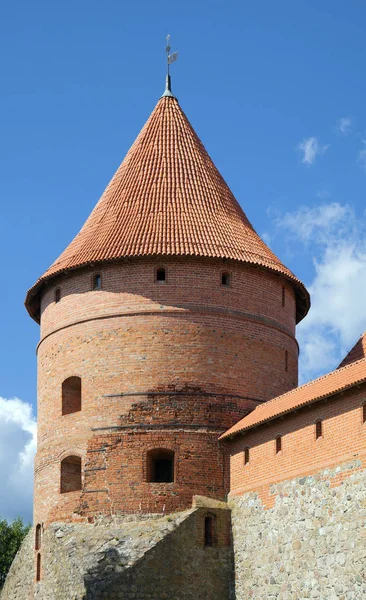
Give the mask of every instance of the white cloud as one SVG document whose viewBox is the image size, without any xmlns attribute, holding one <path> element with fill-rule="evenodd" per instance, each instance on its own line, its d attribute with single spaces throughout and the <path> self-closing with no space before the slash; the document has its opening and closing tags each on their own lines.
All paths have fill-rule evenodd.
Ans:
<svg viewBox="0 0 366 600">
<path fill-rule="evenodd" d="M 308 288 L 311 296 L 312 306 L 308 315 L 299 325 L 297 334 L 300 347 L 300 380 L 304 382 L 335 368 L 366 328 L 365 292 L 366 288 L 366 224 L 365 215 L 358 220 L 352 207 L 334 202 L 312 208 L 304 207 L 293 213 L 288 213 L 275 221 L 277 230 L 283 230 L 300 242 L 300 251 L 311 252 L 314 268 L 314 275 Z"/>
<path fill-rule="evenodd" d="M 32 407 L 19 399 L 7 399 L 0 397 L 0 478 L 1 482 L 0 491 L 0 518 L 12 519 L 18 515 L 22 516 L 27 523 L 32 520 L 33 474 L 33 461 L 36 449 L 36 437 L 37 425 L 32 413 Z"/>
<path fill-rule="evenodd" d="M 337 120 L 337 131 L 343 135 L 347 135 L 350 133 L 352 124 L 352 119 L 349 117 L 343 117 Z"/>
<path fill-rule="evenodd" d="M 316 159 L 317 155 L 323 155 L 330 145 L 321 145 L 316 137 L 304 138 L 297 146 L 296 149 L 302 153 L 301 162 L 308 165 L 312 165 Z"/>
<path fill-rule="evenodd" d="M 358 160 L 360 166 L 362 170 L 366 171 L 366 140 L 362 140 L 362 142 L 364 146 L 360 151 L 359 153 Z"/>
</svg>

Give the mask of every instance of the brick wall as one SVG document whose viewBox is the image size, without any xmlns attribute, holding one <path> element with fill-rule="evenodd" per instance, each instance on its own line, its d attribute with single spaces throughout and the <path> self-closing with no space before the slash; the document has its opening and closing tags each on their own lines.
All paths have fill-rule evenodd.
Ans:
<svg viewBox="0 0 366 600">
<path fill-rule="evenodd" d="M 223 497 L 228 489 L 228 475 L 223 452 L 215 441 L 219 434 L 256 406 L 259 400 L 266 400 L 297 385 L 298 346 L 294 337 L 295 321 L 295 299 L 292 287 L 281 276 L 231 261 L 188 259 L 149 259 L 125 261 L 98 269 L 82 269 L 56 280 L 45 290 L 42 300 L 41 339 L 38 349 L 38 405 L 39 423 L 35 486 L 35 523 L 87 514 L 108 507 L 102 492 L 90 493 L 76 491 L 60 495 L 60 462 L 69 455 L 82 457 L 83 487 L 92 479 L 85 471 L 94 442 L 112 444 L 109 451 L 115 455 L 107 470 L 110 509 L 128 512 L 149 509 L 154 502 L 160 511 L 164 500 L 168 511 L 189 506 L 193 492 Z M 165 496 L 162 488 L 149 490 L 143 471 L 147 449 L 179 447 L 177 481 Z M 62 415 L 62 382 L 69 377 L 80 377 L 82 384 L 82 411 Z M 154 277 L 157 266 L 166 267 L 167 283 L 156 283 Z M 102 276 L 102 291 L 92 291 L 92 281 L 96 271 Z M 221 271 L 230 272 L 230 287 L 221 286 Z M 55 288 L 61 288 L 60 301 L 55 303 Z M 289 365 L 286 371 L 286 351 Z M 154 423 L 152 430 L 145 426 Z"/>
<path fill-rule="evenodd" d="M 230 475 L 231 479 L 230 486 L 232 496 L 251 490 L 256 490 L 260 495 L 264 503 L 270 507 L 275 499 L 269 493 L 271 484 L 303 475 L 310 474 L 328 466 L 335 465 L 358 456 L 363 458 L 366 453 L 366 425 L 363 421 L 363 405 L 366 400 L 366 386 L 358 386 L 346 392 L 334 396 L 325 401 L 316 403 L 264 425 L 249 431 L 244 435 L 238 435 L 233 441 L 227 442 L 230 447 L 231 459 Z M 319 418 L 322 422 L 322 436 L 316 439 L 316 423 Z M 276 436 L 281 436 L 282 446 L 281 452 L 276 453 Z M 244 465 L 244 448 L 249 448 L 249 463 Z"/>
</svg>

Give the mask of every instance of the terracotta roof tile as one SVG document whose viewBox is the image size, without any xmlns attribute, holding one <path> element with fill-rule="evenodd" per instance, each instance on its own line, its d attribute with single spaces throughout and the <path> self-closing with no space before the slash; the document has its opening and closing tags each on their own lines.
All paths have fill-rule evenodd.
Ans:
<svg viewBox="0 0 366 600">
<path fill-rule="evenodd" d="M 156 255 L 185 255 L 234 259 L 265 267 L 282 274 L 294 283 L 301 306 L 298 312 L 299 320 L 305 315 L 309 307 L 309 296 L 303 285 L 281 262 L 259 237 L 213 163 L 182 110 L 174 97 L 162 97 L 80 232 L 60 256 L 28 292 L 26 305 L 31 315 L 36 318 L 39 307 L 38 293 L 43 282 L 59 273 L 89 264 L 129 257 Z"/>
<path fill-rule="evenodd" d="M 366 332 L 364 332 L 356 343 L 341 362 L 338 368 L 340 368 L 346 365 L 359 360 L 366 357 Z"/>
<path fill-rule="evenodd" d="M 332 395 L 366 381 L 366 360 L 362 359 L 331 372 L 328 374 L 290 391 L 267 402 L 259 406 L 222 435 L 221 439 L 227 438 L 269 421 L 303 406 Z"/>
</svg>

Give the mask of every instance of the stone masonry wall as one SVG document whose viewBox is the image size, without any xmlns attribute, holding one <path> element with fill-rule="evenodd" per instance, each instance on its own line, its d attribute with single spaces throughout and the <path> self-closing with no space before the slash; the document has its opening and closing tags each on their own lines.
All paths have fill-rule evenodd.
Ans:
<svg viewBox="0 0 366 600">
<path fill-rule="evenodd" d="M 355 459 L 333 468 L 322 470 L 315 474 L 271 485 L 269 492 L 272 497 L 271 508 L 266 509 L 257 493 L 253 491 L 231 498 L 236 581 L 236 600 L 246 600 L 252 598 L 256 600 L 296 600 L 310 598 L 321 600 L 357 600 L 366 597 L 366 471 L 361 460 Z"/>
<path fill-rule="evenodd" d="M 233 600 L 233 567 L 230 537 L 230 511 L 226 508 L 220 508 L 220 503 L 210 503 L 190 510 L 163 517 L 136 516 L 123 519 L 103 519 L 93 524 L 69 523 L 52 524 L 42 535 L 41 555 L 42 559 L 41 581 L 29 587 L 29 579 L 35 576 L 31 567 L 35 556 L 33 546 L 25 545 L 20 552 L 1 596 L 1 600 L 95 600 L 106 598 L 113 600 Z M 214 515 L 216 520 L 215 546 L 209 547 L 204 546 L 204 520 L 206 515 Z M 17 569 L 24 562 L 24 567 Z M 20 584 L 23 577 L 24 585 Z"/>
<path fill-rule="evenodd" d="M 0 593 L 0 600 L 33 600 L 34 596 L 35 566 L 35 528 L 32 527 L 25 538 L 11 566 L 3 589 Z"/>
</svg>

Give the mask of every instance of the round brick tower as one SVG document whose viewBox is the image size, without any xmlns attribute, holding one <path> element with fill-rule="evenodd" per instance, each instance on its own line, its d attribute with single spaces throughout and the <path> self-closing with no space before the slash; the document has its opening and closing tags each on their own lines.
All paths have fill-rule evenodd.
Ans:
<svg viewBox="0 0 366 600">
<path fill-rule="evenodd" d="M 224 449 L 218 442 L 219 435 L 257 405 L 297 385 L 298 350 L 294 324 L 305 316 L 310 304 L 306 289 L 260 239 L 214 165 L 172 93 L 167 89 L 79 234 L 27 294 L 26 306 L 31 316 L 41 325 L 41 338 L 38 348 L 38 448 L 35 470 L 35 523 L 92 518 L 97 514 L 173 511 L 189 507 L 194 493 L 223 499 L 228 488 L 228 471 Z"/>
</svg>

